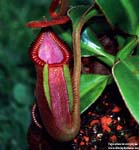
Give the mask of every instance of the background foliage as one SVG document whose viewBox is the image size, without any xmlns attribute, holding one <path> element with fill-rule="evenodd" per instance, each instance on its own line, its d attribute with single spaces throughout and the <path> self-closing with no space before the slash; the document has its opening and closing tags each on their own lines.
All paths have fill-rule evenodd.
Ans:
<svg viewBox="0 0 139 150">
<path fill-rule="evenodd" d="M 25 25 L 28 21 L 36 19 L 40 19 L 43 15 L 47 15 L 47 7 L 48 5 L 46 0 L 13 0 L 12 1 L 8 0 L 0 0 L 0 150 L 22 150 L 27 149 L 27 143 L 26 139 L 27 130 L 31 120 L 30 110 L 34 99 L 35 75 L 34 67 L 28 56 L 28 50 L 30 43 L 35 37 L 38 30 L 34 32 L 26 27 Z"/>
</svg>

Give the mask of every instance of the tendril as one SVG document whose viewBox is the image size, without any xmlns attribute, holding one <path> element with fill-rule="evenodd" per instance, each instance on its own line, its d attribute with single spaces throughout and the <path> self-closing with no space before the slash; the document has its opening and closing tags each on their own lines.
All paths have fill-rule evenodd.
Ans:
<svg viewBox="0 0 139 150">
<path fill-rule="evenodd" d="M 69 0 L 52 0 L 52 2 L 49 8 L 49 13 L 52 18 L 57 18 L 61 16 L 64 16 L 66 14 L 69 4 Z M 58 8 L 59 10 L 57 13 Z"/>
</svg>

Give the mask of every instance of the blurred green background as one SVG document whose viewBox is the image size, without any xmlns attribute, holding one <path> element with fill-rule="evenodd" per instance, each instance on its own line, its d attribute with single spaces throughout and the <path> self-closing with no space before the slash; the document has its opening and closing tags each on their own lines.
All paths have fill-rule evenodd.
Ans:
<svg viewBox="0 0 139 150">
<path fill-rule="evenodd" d="M 34 99 L 35 76 L 35 72 L 33 64 L 30 60 L 28 54 L 28 50 L 31 43 L 34 39 L 36 35 L 39 30 L 33 30 L 26 27 L 26 22 L 33 20 L 41 19 L 42 16 L 48 14 L 48 1 L 50 4 L 50 1 L 42 0 L 36 1 L 38 0 L 0 0 L 0 150 L 27 150 L 27 132 L 31 119 L 31 115 L 30 110 L 33 102 L 35 98 Z"/>
<path fill-rule="evenodd" d="M 49 0 L 0 0 L 0 150 L 27 150 L 27 132 L 31 119 L 31 114 L 30 112 L 32 104 L 35 98 L 34 96 L 35 80 L 35 72 L 33 63 L 30 60 L 28 54 L 28 50 L 31 43 L 35 38 L 39 30 L 28 29 L 26 26 L 26 22 L 33 20 L 37 20 L 41 19 L 44 14 L 48 19 L 48 8 L 51 1 Z M 75 1 L 71 1 L 71 5 L 79 4 L 88 3 L 88 1 L 80 0 Z"/>
</svg>

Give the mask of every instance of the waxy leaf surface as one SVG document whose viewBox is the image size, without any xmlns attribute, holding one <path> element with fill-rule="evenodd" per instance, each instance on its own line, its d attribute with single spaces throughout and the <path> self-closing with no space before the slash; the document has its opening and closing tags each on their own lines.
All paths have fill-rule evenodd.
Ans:
<svg viewBox="0 0 139 150">
<path fill-rule="evenodd" d="M 121 93 L 124 100 L 127 106 L 131 113 L 138 122 L 139 122 L 139 56 L 133 56 L 123 60 L 122 60 L 113 67 L 113 75 L 116 82 L 119 88 L 120 92 Z"/>
<path fill-rule="evenodd" d="M 107 19 L 112 25 L 113 26 L 119 27 L 119 28 L 128 33 L 133 34 L 139 35 L 139 1 L 137 0 L 106 0 L 108 1 L 102 0 L 96 0 L 96 2 L 101 9 L 105 15 Z"/>
<path fill-rule="evenodd" d="M 114 56 L 106 52 L 105 50 L 98 39 L 95 34 L 90 28 L 86 28 L 83 33 L 82 35 L 81 46 L 82 50 L 81 52 L 83 57 L 91 56 L 95 56 L 103 62 L 107 64 L 108 66 L 112 66 L 114 63 Z"/>
<path fill-rule="evenodd" d="M 133 53 L 134 49 L 137 45 L 138 43 L 138 39 L 135 37 L 129 37 L 126 41 L 124 45 L 117 54 L 116 57 L 117 61 L 119 59 L 124 59 L 131 55 Z"/>
<path fill-rule="evenodd" d="M 90 105 L 94 103 L 101 94 L 106 86 L 109 78 L 109 76 L 103 75 L 86 74 L 82 74 L 84 75 L 81 75 L 80 84 L 80 110 L 82 114 L 87 108 L 89 108 Z"/>
</svg>

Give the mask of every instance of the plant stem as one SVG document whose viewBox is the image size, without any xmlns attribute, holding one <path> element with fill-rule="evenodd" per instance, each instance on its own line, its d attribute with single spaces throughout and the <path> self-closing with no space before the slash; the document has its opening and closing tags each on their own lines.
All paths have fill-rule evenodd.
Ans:
<svg viewBox="0 0 139 150">
<path fill-rule="evenodd" d="M 92 7 L 92 5 L 83 15 L 80 19 L 76 27 L 73 23 L 73 31 L 72 35 L 73 39 L 73 45 L 74 61 L 73 78 L 73 92 L 74 106 L 73 111 L 76 113 L 72 115 L 74 116 L 72 117 L 75 117 L 75 115 L 80 114 L 80 81 L 81 65 L 81 50 L 80 46 L 81 46 L 80 40 L 81 32 L 83 25 L 93 16 L 97 14 L 96 10 L 92 11 L 91 11 L 90 15 L 89 12 Z"/>
</svg>

